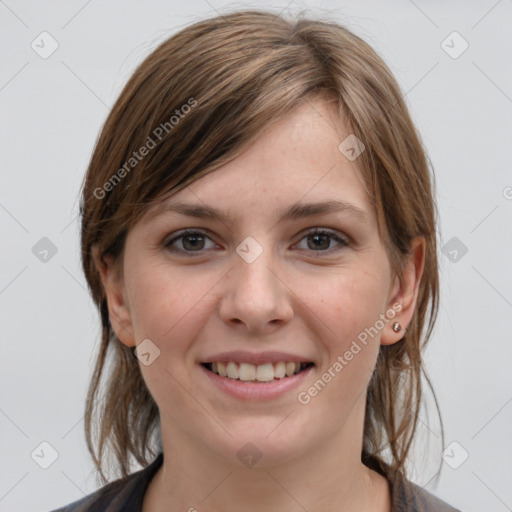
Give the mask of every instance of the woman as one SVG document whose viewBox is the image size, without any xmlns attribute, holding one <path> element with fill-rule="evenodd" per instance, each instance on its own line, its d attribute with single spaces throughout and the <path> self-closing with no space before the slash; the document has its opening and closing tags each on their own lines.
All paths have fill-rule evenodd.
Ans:
<svg viewBox="0 0 512 512">
<path fill-rule="evenodd" d="M 405 467 L 416 428 L 422 393 L 422 348 L 430 337 L 438 306 L 435 210 L 429 165 L 395 80 L 379 56 L 363 41 L 339 24 L 302 19 L 293 23 L 266 11 L 241 11 L 196 23 L 165 41 L 136 69 L 105 123 L 87 171 L 81 203 L 83 268 L 102 321 L 102 342 L 86 405 L 87 445 L 105 484 L 106 455 L 112 454 L 122 477 L 61 511 L 187 511 L 274 510 L 341 511 L 456 510 L 408 480 Z M 129 475 L 133 459 L 146 468 Z"/>
</svg>

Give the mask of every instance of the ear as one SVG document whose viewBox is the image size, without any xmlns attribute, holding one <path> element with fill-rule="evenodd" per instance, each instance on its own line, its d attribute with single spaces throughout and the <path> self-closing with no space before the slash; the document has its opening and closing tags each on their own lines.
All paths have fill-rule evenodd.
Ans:
<svg viewBox="0 0 512 512">
<path fill-rule="evenodd" d="M 404 337 L 406 330 L 412 319 L 416 306 L 421 278 L 423 274 L 425 259 L 425 241 L 423 237 L 415 237 L 411 243 L 409 256 L 403 268 L 400 276 L 396 276 L 390 294 L 390 298 L 388 302 L 387 311 L 396 311 L 395 315 L 386 325 L 381 335 L 381 345 L 390 345 L 395 343 Z M 393 331 L 393 326 L 397 321 L 401 328 L 398 332 Z"/>
<path fill-rule="evenodd" d="M 120 341 L 127 346 L 135 346 L 131 316 L 128 303 L 126 299 L 126 292 L 124 284 L 124 279 L 119 265 L 115 264 L 113 257 L 109 255 L 101 257 L 98 246 L 92 247 L 92 253 L 95 264 L 100 276 L 107 299 L 110 323 L 115 333 Z"/>
</svg>

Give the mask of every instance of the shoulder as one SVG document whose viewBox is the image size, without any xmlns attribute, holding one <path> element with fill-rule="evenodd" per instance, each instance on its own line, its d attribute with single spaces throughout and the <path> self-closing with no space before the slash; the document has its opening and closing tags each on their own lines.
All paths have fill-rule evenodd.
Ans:
<svg viewBox="0 0 512 512">
<path fill-rule="evenodd" d="M 151 479 L 161 465 L 163 458 L 163 454 L 159 454 L 155 460 L 145 468 L 123 478 L 110 483 L 90 494 L 78 500 L 58 509 L 53 510 L 52 512 L 102 512 L 108 508 L 109 512 L 116 512 L 120 511 L 129 512 L 141 512 L 143 497 Z M 128 503 L 130 508 L 125 507 Z"/>
<path fill-rule="evenodd" d="M 462 512 L 453 507 L 428 491 L 408 480 L 403 479 L 393 484 L 393 503 L 392 512 Z"/>
</svg>

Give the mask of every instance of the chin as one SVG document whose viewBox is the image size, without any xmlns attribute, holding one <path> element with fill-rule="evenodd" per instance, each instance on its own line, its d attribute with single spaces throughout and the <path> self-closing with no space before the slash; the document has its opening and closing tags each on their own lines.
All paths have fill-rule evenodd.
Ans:
<svg viewBox="0 0 512 512">
<path fill-rule="evenodd" d="M 221 444 L 223 445 L 222 456 L 228 455 L 228 461 L 240 467 L 253 468 L 269 468 L 281 465 L 299 457 L 301 452 L 307 450 L 308 437 L 307 432 L 301 432 L 300 428 L 287 423 L 286 414 L 279 418 L 250 418 L 236 425 L 232 424 L 228 431 L 234 436 L 229 438 L 225 436 Z"/>
</svg>

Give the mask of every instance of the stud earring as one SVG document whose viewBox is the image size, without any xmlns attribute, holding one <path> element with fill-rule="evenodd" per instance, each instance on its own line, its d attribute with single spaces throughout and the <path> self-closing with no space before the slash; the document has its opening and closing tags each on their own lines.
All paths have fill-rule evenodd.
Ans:
<svg viewBox="0 0 512 512">
<path fill-rule="evenodd" d="M 394 322 L 392 328 L 395 333 L 397 333 L 401 330 L 401 326 L 398 322 Z"/>
</svg>

